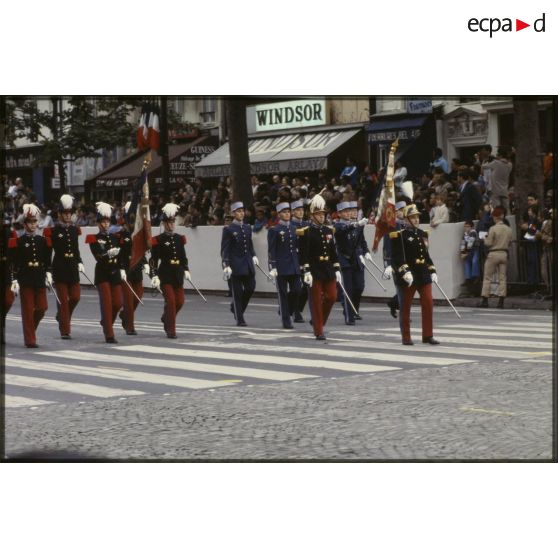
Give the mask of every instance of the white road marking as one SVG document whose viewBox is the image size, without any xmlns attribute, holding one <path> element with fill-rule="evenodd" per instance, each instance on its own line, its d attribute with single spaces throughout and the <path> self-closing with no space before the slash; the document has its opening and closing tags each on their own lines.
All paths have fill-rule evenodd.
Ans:
<svg viewBox="0 0 558 558">
<path fill-rule="evenodd" d="M 338 357 L 348 359 L 355 359 L 387 361 L 400 363 L 404 362 L 428 365 L 439 366 L 476 362 L 473 360 L 420 356 L 404 354 L 399 354 L 395 355 L 387 353 L 346 351 L 324 346 L 309 347 L 301 346 L 269 346 L 234 342 L 228 343 L 184 342 L 180 345 L 190 345 L 198 347 L 218 347 L 224 349 L 232 349 L 246 351 L 247 354 L 254 355 L 260 351 L 278 353 L 282 353 L 282 356 L 273 359 L 274 363 L 278 361 L 284 362 L 284 354 L 315 354 L 323 356 Z M 337 362 L 330 360 L 331 368 L 336 369 L 340 369 Z M 255 360 L 260 361 L 260 355 L 256 355 Z M 369 348 L 374 350 L 374 345 Z"/>
<path fill-rule="evenodd" d="M 129 357 L 121 353 L 112 356 L 96 353 L 91 353 L 80 351 L 65 350 L 51 353 L 46 352 L 38 353 L 47 356 L 84 361 L 93 361 L 116 362 L 120 364 L 128 364 L 136 366 L 145 366 L 155 370 L 159 368 L 169 368 L 184 371 L 192 371 L 202 373 L 213 373 L 231 376 L 257 378 L 266 380 L 289 381 L 294 379 L 311 378 L 317 377 L 312 375 L 268 370 L 217 365 L 206 363 L 195 363 L 173 360 L 163 360 L 162 358 L 152 359 L 141 357 Z M 166 353 L 164 347 L 161 353 Z"/>
<path fill-rule="evenodd" d="M 548 333 L 528 333 L 517 331 L 503 331 L 501 327 L 495 332 L 493 327 L 489 334 L 485 331 L 479 331 L 475 329 L 437 327 L 435 329 L 436 337 L 438 333 L 443 333 L 456 335 L 483 336 L 489 335 L 492 337 L 519 337 L 523 339 L 552 339 L 552 334 Z M 396 328 L 379 328 L 378 331 L 400 331 L 398 327 Z M 415 335 L 421 335 L 421 328 L 412 328 L 411 333 Z"/>
<path fill-rule="evenodd" d="M 9 395 L 5 395 L 5 408 L 12 408 L 28 406 L 42 405 L 47 404 L 51 404 L 55 402 L 17 396 Z"/>
<path fill-rule="evenodd" d="M 249 354 L 251 360 L 259 364 L 264 363 L 274 365 L 290 366 L 310 368 L 333 369 L 337 371 L 356 372 L 362 372 L 362 373 L 393 370 L 397 370 L 401 368 L 361 364 L 350 362 L 335 362 L 326 360 L 308 359 L 300 359 L 286 356 L 283 354 L 278 357 L 259 354 L 254 351 L 247 353 L 220 352 L 214 351 L 203 351 L 192 349 L 182 349 L 162 347 L 154 347 L 143 345 L 135 345 L 131 346 L 124 346 L 118 347 L 118 351 L 145 352 L 151 354 L 162 354 L 192 358 L 199 358 L 215 360 L 222 360 L 240 362 L 246 362 Z M 202 370 L 205 364 L 199 364 Z"/>
</svg>

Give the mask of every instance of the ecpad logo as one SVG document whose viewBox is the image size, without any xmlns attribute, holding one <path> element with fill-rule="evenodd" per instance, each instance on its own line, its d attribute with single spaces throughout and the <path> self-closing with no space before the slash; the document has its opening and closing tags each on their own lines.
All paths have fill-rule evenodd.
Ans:
<svg viewBox="0 0 558 558">
<path fill-rule="evenodd" d="M 472 32 L 489 32 L 491 39 L 493 34 L 499 31 L 506 32 L 513 32 L 512 18 L 484 18 L 480 19 L 472 18 L 468 22 L 468 29 Z M 545 32 L 545 13 L 543 13 L 541 17 L 535 20 L 533 24 L 533 28 L 535 32 Z M 531 26 L 532 25 L 516 18 L 515 21 L 515 31 L 519 31 Z"/>
</svg>

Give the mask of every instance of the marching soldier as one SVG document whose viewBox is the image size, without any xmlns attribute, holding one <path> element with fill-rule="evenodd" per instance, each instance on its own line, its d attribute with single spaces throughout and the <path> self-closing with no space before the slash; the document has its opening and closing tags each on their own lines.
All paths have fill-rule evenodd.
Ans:
<svg viewBox="0 0 558 558">
<path fill-rule="evenodd" d="M 291 214 L 292 212 L 291 224 L 295 226 L 296 229 L 302 228 L 308 226 L 310 222 L 304 219 L 304 212 L 305 210 L 304 205 L 305 199 L 299 199 L 291 202 Z M 303 287 L 302 281 L 301 281 L 299 297 L 293 309 L 294 321 L 296 323 L 304 323 L 304 319 L 302 315 L 307 299 L 307 289 Z"/>
<path fill-rule="evenodd" d="M 368 219 L 363 219 L 367 221 L 361 225 L 357 230 L 358 241 L 356 251 L 359 260 L 362 265 L 359 273 L 361 274 L 362 284 L 364 285 L 365 260 L 372 261 L 372 257 L 369 250 L 367 243 L 364 236 L 365 225 L 368 224 Z M 351 211 L 351 219 L 353 223 L 356 223 L 358 218 L 358 201 L 350 201 Z M 355 320 L 362 320 L 362 316 L 358 313 L 360 309 L 360 304 L 362 295 L 362 291 L 356 295 L 356 300 L 352 299 L 354 305 L 357 311 L 355 316 Z"/>
<path fill-rule="evenodd" d="M 81 233 L 81 229 L 72 224 L 72 209 L 74 197 L 65 194 L 60 197 L 59 216 L 59 223 L 53 227 L 44 229 L 44 236 L 51 239 L 54 254 L 52 263 L 54 284 L 59 301 L 56 319 L 59 324 L 59 329 L 62 339 L 71 340 L 71 316 L 80 299 L 80 278 L 79 273 L 85 271 L 79 251 L 78 237 Z"/>
<path fill-rule="evenodd" d="M 255 288 L 255 266 L 260 265 L 253 246 L 251 226 L 243 223 L 245 211 L 242 202 L 233 202 L 230 207 L 234 218 L 230 225 L 223 228 L 221 247 L 221 253 L 224 276 L 225 280 L 231 279 L 231 285 L 233 301 L 231 305 L 231 311 L 234 315 L 238 326 L 243 327 L 247 325 L 244 319 L 244 314 Z"/>
<path fill-rule="evenodd" d="M 126 278 L 126 274 L 122 267 L 119 255 L 121 250 L 118 237 L 108 233 L 111 222 L 112 207 L 104 202 L 97 202 L 97 219 L 99 231 L 96 235 L 91 234 L 86 237 L 86 243 L 90 245 L 91 251 L 96 261 L 94 282 L 97 287 L 101 309 L 101 323 L 105 337 L 106 343 L 118 343 L 114 335 L 113 324 L 122 306 L 122 280 Z"/>
<path fill-rule="evenodd" d="M 317 340 L 325 340 L 324 327 L 337 297 L 336 282 L 340 282 L 342 278 L 334 240 L 334 228 L 324 225 L 326 212 L 324 199 L 319 193 L 313 197 L 310 206 L 311 222 L 309 226 L 296 230 L 299 237 L 300 259 L 304 275 L 304 282 L 310 289 L 310 305 L 313 329 Z"/>
<path fill-rule="evenodd" d="M 3 271 L 2 272 L 2 293 L 3 295 L 1 313 L 1 343 L 5 345 L 6 317 L 15 299 L 17 289 L 12 286 L 12 276 L 8 259 L 8 245 L 10 238 L 17 239 L 17 234 L 11 230 L 9 223 L 4 223 L 2 226 L 2 241 L 0 258 Z"/>
<path fill-rule="evenodd" d="M 40 209 L 32 204 L 24 204 L 23 209 L 24 223 L 24 233 L 18 238 L 10 238 L 8 243 L 9 251 L 9 260 L 12 267 L 12 277 L 11 290 L 15 295 L 20 294 L 22 322 L 25 347 L 30 348 L 39 348 L 36 339 L 36 330 L 48 307 L 46 292 L 46 286 L 52 287 L 51 258 L 51 239 L 36 234 Z"/>
<path fill-rule="evenodd" d="M 435 267 L 428 252 L 428 234 L 419 228 L 419 212 L 414 204 L 406 207 L 404 215 L 408 223 L 408 228 L 390 232 L 390 237 L 392 244 L 392 266 L 394 270 L 396 283 L 400 288 L 402 292 L 401 321 L 402 341 L 403 345 L 413 345 L 410 330 L 410 313 L 412 302 L 415 292 L 419 290 L 422 318 L 422 342 L 434 345 L 440 344 L 433 336 L 433 312 L 432 283 L 438 281 Z"/>
<path fill-rule="evenodd" d="M 127 283 L 122 283 L 123 308 L 119 315 L 122 322 L 122 326 L 128 335 L 137 335 L 134 322 L 134 314 L 139 302 L 143 297 L 144 292 L 142 271 L 149 276 L 150 272 L 150 268 L 144 255 L 134 268 L 130 270 L 130 262 L 132 255 L 132 241 L 131 230 L 133 227 L 133 216 L 128 215 L 131 203 L 129 200 L 124 207 L 124 220 L 123 227 L 118 236 L 121 250 L 120 257 L 126 276 Z"/>
<path fill-rule="evenodd" d="M 180 206 L 173 203 L 167 203 L 162 209 L 163 214 L 162 219 L 164 228 L 164 232 L 152 239 L 151 258 L 149 264 L 151 271 L 151 286 L 161 291 L 165 301 L 163 314 L 161 318 L 167 338 L 176 339 L 176 316 L 182 307 L 185 299 L 183 284 L 184 279 L 191 280 L 185 248 L 186 236 L 175 233 L 175 216 Z"/>
<path fill-rule="evenodd" d="M 362 242 L 366 246 L 366 243 L 362 234 L 362 229 L 369 221 L 364 218 L 356 222 L 351 222 L 351 215 L 353 211 L 352 202 L 345 201 L 337 204 L 337 211 L 340 218 L 334 225 L 338 259 L 340 264 L 343 278 L 343 285 L 357 312 L 364 287 L 364 264 L 362 258 L 364 258 Z M 344 317 L 346 325 L 355 325 L 355 312 L 347 300 L 342 295 Z M 371 257 L 366 247 L 365 252 L 370 259 Z"/>
<path fill-rule="evenodd" d="M 283 202 L 276 206 L 279 223 L 268 230 L 268 257 L 270 269 L 270 275 L 276 280 L 282 323 L 284 329 L 292 329 L 291 316 L 297 307 L 300 293 L 302 289 L 300 267 L 298 255 L 296 228 L 291 222 L 291 211 L 289 203 Z"/>
</svg>

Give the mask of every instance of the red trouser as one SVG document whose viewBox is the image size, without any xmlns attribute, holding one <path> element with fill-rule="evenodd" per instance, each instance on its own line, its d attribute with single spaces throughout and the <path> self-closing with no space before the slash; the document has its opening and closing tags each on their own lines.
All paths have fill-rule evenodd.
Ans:
<svg viewBox="0 0 558 558">
<path fill-rule="evenodd" d="M 336 279 L 327 281 L 314 280 L 311 289 L 311 310 L 313 330 L 316 336 L 323 335 L 323 329 L 327 321 L 328 317 L 337 297 L 337 292 Z"/>
<path fill-rule="evenodd" d="M 5 317 L 9 311 L 14 301 L 15 297 L 14 293 L 11 290 L 10 286 L 6 286 L 5 288 L 4 297 L 4 303 L 2 309 L 2 318 L 6 318 Z"/>
<path fill-rule="evenodd" d="M 134 313 L 139 303 L 138 299 L 134 295 L 129 287 L 124 283 L 122 284 L 123 306 L 123 322 L 126 332 L 135 331 L 134 322 Z M 136 283 L 129 283 L 134 291 L 141 300 L 143 297 L 144 291 L 143 282 L 141 281 Z"/>
<path fill-rule="evenodd" d="M 20 296 L 22 320 L 24 339 L 26 345 L 36 344 L 36 337 L 35 332 L 48 307 L 46 292 L 46 288 L 24 287 L 20 287 Z"/>
<path fill-rule="evenodd" d="M 414 285 L 401 287 L 403 294 L 403 305 L 401 309 L 401 315 L 402 341 L 411 341 L 410 324 L 410 312 L 413 298 L 416 291 L 418 290 L 420 298 L 422 321 L 422 338 L 433 337 L 433 312 L 432 283 L 424 285 Z"/>
<path fill-rule="evenodd" d="M 101 321 L 105 338 L 110 338 L 114 337 L 113 324 L 122 305 L 122 288 L 120 284 L 114 285 L 108 282 L 100 282 L 97 286 L 99 296 L 101 312 Z"/>
<path fill-rule="evenodd" d="M 176 335 L 176 315 L 182 307 L 185 299 L 184 290 L 182 286 L 174 286 L 170 284 L 162 284 L 161 288 L 165 300 L 164 311 L 162 318 L 166 334 Z"/>
<path fill-rule="evenodd" d="M 70 323 L 72 314 L 80 299 L 80 282 L 72 283 L 55 282 L 55 287 L 60 303 L 58 306 L 58 314 L 59 328 L 61 335 L 69 335 L 71 332 L 71 327 Z"/>
</svg>

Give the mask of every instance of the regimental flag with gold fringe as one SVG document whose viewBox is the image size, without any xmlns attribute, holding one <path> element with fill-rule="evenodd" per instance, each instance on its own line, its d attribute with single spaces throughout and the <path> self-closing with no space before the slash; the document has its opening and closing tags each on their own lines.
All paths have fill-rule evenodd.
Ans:
<svg viewBox="0 0 558 558">
<path fill-rule="evenodd" d="M 387 180 L 385 185 L 381 192 L 378 209 L 378 216 L 375 222 L 375 235 L 373 243 L 373 252 L 377 250 L 380 239 L 388 232 L 395 229 L 396 224 L 395 207 L 395 194 L 393 185 L 387 183 Z"/>
<path fill-rule="evenodd" d="M 136 267 L 141 260 L 147 250 L 151 248 L 151 226 L 149 204 L 149 190 L 147 170 L 144 168 L 134 187 L 132 200 L 127 215 L 130 225 L 133 224 L 131 257 L 130 262 L 130 269 Z"/>
</svg>

